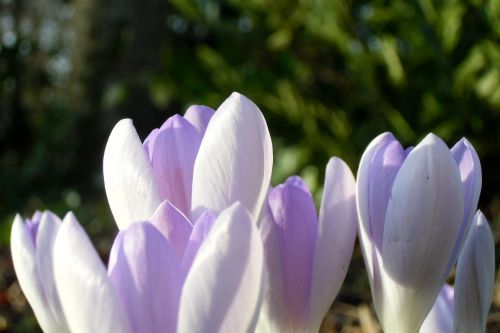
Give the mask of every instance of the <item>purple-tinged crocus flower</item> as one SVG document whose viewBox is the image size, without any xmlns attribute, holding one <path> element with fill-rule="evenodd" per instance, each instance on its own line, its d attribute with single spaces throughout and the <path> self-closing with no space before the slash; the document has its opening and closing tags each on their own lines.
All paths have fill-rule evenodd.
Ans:
<svg viewBox="0 0 500 333">
<path fill-rule="evenodd" d="M 189 109 L 184 117 L 176 116 L 169 118 L 161 128 L 153 131 L 142 144 L 130 119 L 121 120 L 112 131 L 105 150 L 103 167 L 106 192 L 113 215 L 120 229 L 125 229 L 134 221 L 149 220 L 160 204 L 166 199 L 175 206 L 191 221 L 196 221 L 206 209 L 217 213 L 236 201 L 240 201 L 250 212 L 253 218 L 257 220 L 269 185 L 272 166 L 272 144 L 264 117 L 256 105 L 244 96 L 234 92 L 219 108 L 213 115 L 211 109 L 199 106 Z"/>
<path fill-rule="evenodd" d="M 357 188 L 357 202 L 360 239 L 376 311 L 386 333 L 416 333 L 433 305 L 443 284 L 456 260 L 469 230 L 478 201 L 481 185 L 481 171 L 478 156 L 469 142 L 464 138 L 450 150 L 440 138 L 431 133 L 413 149 L 404 150 L 396 139 L 388 132 L 373 140 L 363 154 L 358 171 Z"/>
<path fill-rule="evenodd" d="M 42 212 L 36 212 L 31 219 L 24 220 L 17 214 L 12 227 L 10 244 L 13 264 L 20 286 L 32 308 L 43 332 L 70 332 L 62 311 L 53 276 L 54 263 L 52 255 L 55 238 L 61 225 L 60 218 L 48 211 Z"/>
<path fill-rule="evenodd" d="M 357 223 L 355 199 L 355 179 L 348 166 L 339 158 L 332 158 L 327 166 L 322 204 L 318 218 L 312 196 L 300 177 L 291 177 L 284 183 L 271 190 L 268 197 L 268 206 L 263 208 L 260 227 L 264 243 L 265 258 L 267 270 L 267 288 L 258 324 L 258 332 L 317 332 L 328 309 L 338 293 L 346 274 L 352 254 L 356 233 Z"/>
<path fill-rule="evenodd" d="M 493 293 L 495 274 L 495 249 L 493 235 L 486 219 L 479 210 L 475 216 L 474 222 L 458 259 L 455 281 L 455 288 L 445 285 L 431 311 L 421 328 L 419 333 L 481 333 L 486 331 L 486 324 Z"/>
<path fill-rule="evenodd" d="M 32 253 L 33 240 L 28 230 L 29 226 L 16 219 L 13 230 L 13 256 L 21 286 L 26 294 L 44 331 L 81 333 L 94 332 L 110 333 L 115 332 L 125 333 L 198 332 L 245 332 L 254 330 L 263 295 L 263 249 L 260 234 L 248 211 L 238 202 L 221 212 L 216 220 L 209 213 L 202 214 L 189 239 L 183 241 L 185 264 L 177 251 L 178 247 L 170 242 L 151 222 L 135 222 L 125 230 L 120 231 L 114 242 L 107 271 L 85 232 L 71 213 L 67 214 L 62 223 L 53 220 L 49 224 L 58 228 L 54 232 L 46 233 L 47 218 L 42 217 L 37 239 L 44 242 L 41 235 L 50 235 L 50 246 L 43 245 Z M 29 264 L 40 258 L 49 261 L 34 267 Z"/>
</svg>

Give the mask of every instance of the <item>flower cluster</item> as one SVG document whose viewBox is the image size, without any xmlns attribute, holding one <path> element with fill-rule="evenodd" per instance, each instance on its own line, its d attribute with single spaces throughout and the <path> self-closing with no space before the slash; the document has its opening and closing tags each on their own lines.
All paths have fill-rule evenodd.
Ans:
<svg viewBox="0 0 500 333">
<path fill-rule="evenodd" d="M 104 154 L 103 169 L 105 188 L 111 211 L 119 229 L 106 268 L 74 214 L 70 212 L 62 219 L 48 211 L 35 213 L 31 219 L 15 218 L 11 235 L 12 258 L 19 282 L 44 332 L 122 332 L 126 333 L 197 332 L 317 332 L 327 311 L 337 295 L 346 276 L 357 234 L 367 268 L 375 309 L 385 333 L 484 332 L 494 282 L 494 243 L 488 223 L 477 207 L 481 186 L 481 169 L 478 156 L 470 143 L 464 138 L 451 149 L 437 136 L 430 134 L 415 147 L 405 148 L 388 132 L 372 140 L 361 159 L 356 180 L 346 163 L 333 156 L 326 166 L 323 196 L 318 214 L 310 191 L 300 177 L 293 176 L 273 188 L 270 184 L 273 159 L 271 138 L 263 115 L 255 104 L 240 94 L 234 93 L 215 111 L 205 106 L 191 106 L 184 116 L 174 115 L 141 142 L 131 120 L 120 120 L 112 131 Z M 452 287 L 445 282 L 457 263 L 455 283 Z"/>
</svg>

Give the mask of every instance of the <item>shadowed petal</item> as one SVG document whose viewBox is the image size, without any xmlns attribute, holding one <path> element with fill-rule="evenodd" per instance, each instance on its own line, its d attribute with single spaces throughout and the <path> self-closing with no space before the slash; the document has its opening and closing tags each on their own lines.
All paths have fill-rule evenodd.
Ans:
<svg viewBox="0 0 500 333">
<path fill-rule="evenodd" d="M 197 130 L 186 120 L 182 116 L 174 115 L 167 120 L 158 131 L 155 140 L 150 146 L 150 161 L 160 194 L 162 200 L 168 200 L 188 217 L 190 217 L 191 211 L 191 194 L 193 175 L 193 167 L 201 141 L 201 136 Z"/>
<path fill-rule="evenodd" d="M 464 216 L 461 225 L 459 237 L 458 237 L 448 264 L 448 268 L 445 276 L 447 276 L 456 262 L 461 249 L 472 225 L 475 212 L 477 208 L 480 193 L 482 184 L 482 177 L 480 161 L 478 156 L 472 145 L 463 137 L 451 150 L 459 168 L 461 179 L 464 189 Z"/>
<path fill-rule="evenodd" d="M 221 213 L 215 222 L 211 231 L 201 246 L 186 279 L 182 292 L 179 313 L 178 332 L 220 332 L 224 333 L 243 332 L 253 332 L 262 298 L 263 254 L 262 244 L 259 233 L 247 210 L 239 203 L 235 203 Z"/>
<path fill-rule="evenodd" d="M 269 185 L 272 167 L 272 144 L 264 117 L 255 104 L 245 97 L 237 93 L 233 93 L 219 108 L 210 121 L 195 162 L 193 178 L 193 188 L 192 197 L 193 217 L 195 221 L 207 208 L 215 212 L 219 212 L 239 200 L 249 211 L 256 222 L 258 217 Z"/>
<path fill-rule="evenodd" d="M 186 247 L 182 261 L 182 265 L 186 272 L 188 272 L 200 247 L 203 242 L 208 235 L 217 216 L 208 210 L 206 210 L 200 217 L 196 222 L 193 228 Z"/>
<path fill-rule="evenodd" d="M 148 222 L 134 223 L 126 230 L 119 233 L 112 248 L 108 270 L 110 279 L 115 287 L 127 314 L 134 332 L 146 332 L 150 333 L 175 332 L 177 321 L 178 306 L 183 277 L 180 260 L 168 242 L 156 228 Z"/>
<path fill-rule="evenodd" d="M 259 229 L 263 241 L 264 247 L 265 268 L 264 273 L 264 299 L 257 325 L 257 332 L 265 333 L 278 332 L 285 330 L 283 291 L 283 281 L 281 265 L 282 256 L 279 249 L 278 232 L 274 225 L 274 221 L 270 207 L 269 207 L 267 198 L 263 206 L 259 219 Z M 268 196 L 273 189 L 270 187 L 268 191 Z"/>
<path fill-rule="evenodd" d="M 374 246 L 381 250 L 386 211 L 393 183 L 397 173 L 405 157 L 405 155 L 399 143 L 391 133 L 383 133 L 375 138 L 369 145 L 364 152 L 359 165 L 357 177 L 357 202 L 359 221 L 360 240 L 372 290 L 374 290 L 373 282 L 374 276 L 374 271 L 373 262 L 376 258 L 376 252 L 374 252 Z"/>
<path fill-rule="evenodd" d="M 184 116 L 184 118 L 190 122 L 199 132 L 203 136 L 213 115 L 215 111 L 211 108 L 207 106 L 201 105 L 191 105 L 187 110 Z"/>
<path fill-rule="evenodd" d="M 412 150 L 398 172 L 393 186 L 386 216 L 382 249 L 384 277 L 383 282 L 384 286 L 383 315 L 381 319 L 386 332 L 409 332 L 417 330 L 430 310 L 444 281 L 444 273 L 459 231 L 463 215 L 463 190 L 457 165 L 447 146 L 435 135 L 429 134 L 419 145 Z"/>
<path fill-rule="evenodd" d="M 56 287 L 54 277 L 53 249 L 55 240 L 61 224 L 59 217 L 49 211 L 45 211 L 41 216 L 36 239 L 36 255 L 38 274 L 44 288 L 44 293 L 48 302 L 48 306 L 53 314 L 61 331 L 67 331 L 68 329 Z"/>
<path fill-rule="evenodd" d="M 357 228 L 357 218 L 355 196 L 356 185 L 354 177 L 347 164 L 340 159 L 335 157 L 329 160 L 326 170 L 324 190 L 320 212 L 313 270 L 313 279 L 311 295 L 311 327 L 313 331 L 319 331 L 322 320 L 337 295 L 346 275 L 353 251 Z"/>
<path fill-rule="evenodd" d="M 482 213 L 478 211 L 475 217 L 474 222 L 464 245 L 458 261 L 455 283 L 455 313 L 454 332 L 461 333 L 482 332 L 486 332 L 486 323 L 489 310 L 492 299 L 495 276 L 495 248 L 493 236 L 487 221 Z"/>
<path fill-rule="evenodd" d="M 107 198 L 114 217 L 117 224 L 120 229 L 125 229 L 130 224 L 134 222 L 149 219 L 161 202 L 160 197 L 147 154 L 130 119 L 123 119 L 116 124 L 112 131 L 108 140 L 104 154 L 103 167 L 104 180 Z"/>
<path fill-rule="evenodd" d="M 158 208 L 150 220 L 158 229 L 168 241 L 180 259 L 184 256 L 184 253 L 190 237 L 193 227 L 187 218 L 174 206 L 166 199 Z"/>
<path fill-rule="evenodd" d="M 295 328 L 307 328 L 310 321 L 310 305 L 312 274 L 315 244 L 317 233 L 317 215 L 312 197 L 302 180 L 298 177 L 290 177 L 285 183 L 278 186 L 271 191 L 268 200 L 274 223 L 278 246 L 265 242 L 270 248 L 265 248 L 266 252 L 278 250 L 280 254 L 281 275 L 283 282 L 282 286 L 284 331 L 289 331 Z"/>
<path fill-rule="evenodd" d="M 120 332 L 127 333 L 132 332 L 127 318 L 115 290 L 108 277 L 106 270 L 92 244 L 72 213 L 68 213 L 64 219 L 55 240 L 54 249 L 54 275 L 58 292 L 68 325 L 72 333 L 85 333 L 92 332 L 109 333 Z"/>
</svg>

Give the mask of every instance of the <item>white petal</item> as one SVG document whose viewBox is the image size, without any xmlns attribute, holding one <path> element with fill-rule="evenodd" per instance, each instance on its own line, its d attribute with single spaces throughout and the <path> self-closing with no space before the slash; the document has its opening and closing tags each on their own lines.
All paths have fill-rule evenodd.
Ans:
<svg viewBox="0 0 500 333">
<path fill-rule="evenodd" d="M 188 332 L 192 333 L 201 332 L 253 332 L 262 300 L 263 254 L 262 242 L 257 227 L 244 207 L 240 203 L 236 203 L 220 214 L 200 248 L 186 279 L 182 292 L 179 313 L 178 332 Z"/>
<path fill-rule="evenodd" d="M 269 185 L 273 160 L 271 140 L 264 117 L 256 105 L 244 96 L 234 92 L 219 108 L 210 121 L 195 162 L 193 180 L 192 202 L 193 212 L 193 220 L 197 220 L 206 208 L 218 213 L 238 200 L 250 211 L 255 222 L 258 217 Z"/>
<path fill-rule="evenodd" d="M 105 187 L 108 200 L 112 213 L 119 228 L 124 229 L 133 222 L 148 220 L 154 212 L 161 202 L 157 185 L 155 182 L 150 163 L 146 152 L 130 119 L 123 119 L 116 124 L 112 131 L 108 140 L 104 154 L 103 169 Z"/>
<path fill-rule="evenodd" d="M 382 251 L 384 275 L 383 279 L 384 291 L 382 324 L 386 333 L 417 331 L 430 310 L 445 279 L 444 274 L 462 223 L 464 198 L 462 185 L 457 165 L 447 146 L 435 135 L 429 134 L 408 156 L 401 167 L 394 182 L 386 215 Z"/>
<path fill-rule="evenodd" d="M 131 332 L 130 325 L 115 290 L 108 277 L 106 270 L 92 244 L 72 213 L 68 213 L 65 218 L 60 228 L 54 244 L 54 273 L 56 284 L 68 325 L 72 333 L 86 333 L 90 332 L 109 333 L 120 332 L 127 333 Z"/>
<path fill-rule="evenodd" d="M 337 158 L 332 158 L 327 165 L 323 197 L 320 211 L 313 272 L 313 279 L 311 295 L 311 325 L 312 331 L 318 331 L 325 315 L 337 295 L 346 275 L 353 251 L 357 228 L 357 218 L 355 196 L 356 184 L 353 174 L 345 162 Z"/>
<path fill-rule="evenodd" d="M 475 217 L 474 224 L 470 231 L 458 260 L 455 284 L 455 313 L 454 332 L 460 333 L 485 332 L 486 327 L 486 322 L 492 298 L 495 278 L 495 246 L 493 236 L 487 221 L 479 210 Z"/>
<path fill-rule="evenodd" d="M 44 332 L 65 332 L 64 328 L 59 325 L 57 320 L 53 315 L 40 278 L 36 262 L 36 254 L 35 245 L 32 237 L 29 233 L 21 217 L 16 215 L 12 228 L 10 241 L 11 247 L 11 251 L 14 268 L 22 290 L 33 310 L 40 326 Z M 49 257 L 52 253 L 45 253 Z"/>
<path fill-rule="evenodd" d="M 36 240 L 36 257 L 38 273 L 43 287 L 45 296 L 47 300 L 47 307 L 50 308 L 55 320 L 58 324 L 59 330 L 69 332 L 55 284 L 53 272 L 54 271 L 53 252 L 54 242 L 61 224 L 59 217 L 49 211 L 45 211 L 42 215 L 38 229 Z"/>
</svg>

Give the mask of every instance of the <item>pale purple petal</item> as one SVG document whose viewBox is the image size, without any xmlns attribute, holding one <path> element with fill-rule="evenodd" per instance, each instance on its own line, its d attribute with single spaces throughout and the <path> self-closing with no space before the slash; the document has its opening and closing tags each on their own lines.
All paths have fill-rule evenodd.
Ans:
<svg viewBox="0 0 500 333">
<path fill-rule="evenodd" d="M 283 281 L 283 288 L 282 292 L 284 309 L 285 330 L 290 330 L 294 327 L 308 327 L 310 320 L 310 305 L 312 274 L 315 244 L 317 235 L 317 216 L 313 200 L 310 193 L 299 178 L 292 178 L 285 183 L 274 188 L 269 195 L 269 205 L 272 213 L 277 236 L 278 246 L 277 248 L 281 256 L 281 274 Z M 276 248 L 272 246 L 268 251 Z"/>
<path fill-rule="evenodd" d="M 285 330 L 283 290 L 283 281 L 281 265 L 282 255 L 279 248 L 278 231 L 274 224 L 274 220 L 267 199 L 264 204 L 259 219 L 259 228 L 264 246 L 264 261 L 265 265 L 264 276 L 264 284 L 265 288 L 264 295 L 264 299 L 257 326 L 257 332 L 280 332 Z M 271 193 L 272 189 L 271 187 L 267 193 Z"/>
<path fill-rule="evenodd" d="M 116 290 L 130 320 L 133 332 L 145 332 L 152 333 L 175 332 L 177 324 L 178 305 L 183 281 L 183 276 L 180 260 L 168 242 L 154 226 L 147 222 L 132 224 L 127 230 L 119 232 L 111 251 L 108 270 L 110 279 Z"/>
<path fill-rule="evenodd" d="M 449 284 L 445 284 L 442 288 L 440 293 L 435 303 L 420 329 L 419 333 L 453 333 L 453 302 L 454 304 L 453 296 L 454 292 L 453 288 Z"/>
<path fill-rule="evenodd" d="M 58 292 L 68 325 L 72 333 L 87 333 L 91 332 L 110 333 L 120 332 L 125 333 L 132 333 L 128 319 L 116 292 L 108 277 L 106 270 L 88 237 L 72 213 L 68 213 L 59 229 L 54 245 L 54 275 Z"/>
<path fill-rule="evenodd" d="M 479 210 L 474 218 L 474 222 L 458 259 L 455 283 L 455 313 L 454 332 L 460 333 L 481 332 L 486 332 L 486 323 L 493 294 L 495 278 L 495 247 L 493 235 L 486 219 Z"/>
<path fill-rule="evenodd" d="M 357 228 L 357 218 L 355 197 L 356 183 L 353 175 L 347 164 L 338 158 L 334 157 L 329 162 L 326 168 L 324 191 L 320 210 L 313 271 L 313 279 L 311 295 L 311 321 L 310 328 L 314 331 L 319 331 L 320 326 L 323 319 L 338 293 L 348 270 L 353 251 Z"/>
<path fill-rule="evenodd" d="M 152 150 L 155 141 L 158 134 L 159 130 L 158 128 L 154 128 L 146 138 L 143 143 L 143 146 L 150 160 L 151 160 L 152 153 L 153 149 Z"/>
<path fill-rule="evenodd" d="M 125 229 L 133 222 L 145 220 L 149 219 L 161 202 L 158 189 L 147 154 L 130 119 L 123 119 L 116 124 L 112 131 L 108 140 L 104 154 L 103 167 L 103 171 L 106 194 L 112 212 L 119 229 Z"/>
<path fill-rule="evenodd" d="M 202 244 L 189 272 L 182 290 L 177 331 L 194 333 L 203 332 L 219 332 L 223 333 L 250 332 L 254 330 L 262 299 L 263 255 L 262 241 L 256 226 L 247 210 L 238 202 L 222 212 L 214 223 L 213 227 L 208 236 Z"/>
<path fill-rule="evenodd" d="M 370 223 L 372 240 L 377 248 L 381 249 L 384 230 L 384 224 L 388 202 L 391 194 L 391 190 L 397 173 L 406 157 L 404 149 L 396 139 L 388 137 L 388 139 L 384 146 L 377 150 L 372 158 L 371 165 L 368 174 L 369 182 L 368 187 L 370 219 Z"/>
<path fill-rule="evenodd" d="M 193 227 L 185 215 L 168 201 L 166 199 L 158 208 L 150 220 L 158 229 L 169 242 L 179 258 L 182 258 L 189 240 Z"/>
<path fill-rule="evenodd" d="M 478 204 L 482 183 L 482 177 L 480 161 L 476 152 L 472 145 L 464 138 L 458 142 L 451 150 L 459 168 L 461 179 L 464 189 L 464 217 L 461 224 L 460 232 L 448 264 L 448 268 L 445 275 L 447 276 L 456 262 L 458 256 L 473 222 L 474 215 Z"/>
<path fill-rule="evenodd" d="M 193 218 L 197 219 L 206 208 L 218 213 L 238 200 L 250 211 L 254 221 L 257 221 L 269 185 L 272 168 L 272 143 L 264 117 L 256 105 L 244 96 L 234 92 L 219 108 L 210 122 L 202 142 L 194 167 L 192 200 Z"/>
<path fill-rule="evenodd" d="M 366 266 L 368 271 L 369 280 L 373 292 L 374 268 L 376 255 L 375 246 L 380 251 L 383 234 L 385 216 L 392 186 L 397 173 L 405 156 L 401 146 L 391 133 L 383 133 L 375 138 L 368 146 L 363 154 L 359 165 L 357 177 L 357 204 L 359 220 L 359 229 L 361 246 Z"/>
<path fill-rule="evenodd" d="M 190 122 L 199 132 L 203 136 L 213 115 L 215 111 L 211 108 L 207 106 L 201 105 L 191 105 L 187 110 L 184 116 L 184 118 Z"/>
<path fill-rule="evenodd" d="M 200 217 L 196 222 L 193 228 L 192 227 L 192 232 L 189 238 L 182 262 L 183 267 L 187 273 L 189 270 L 200 247 L 203 242 L 208 235 L 216 219 L 216 215 L 212 212 L 207 209 Z"/>
<path fill-rule="evenodd" d="M 39 224 L 40 226 L 40 221 L 42 217 L 42 212 L 38 211 L 36 211 L 33 215 L 31 219 L 25 219 L 25 225 L 29 232 L 36 247 L 36 238 L 38 230 Z"/>
<path fill-rule="evenodd" d="M 188 217 L 190 217 L 191 211 L 191 194 L 194 164 L 202 138 L 198 131 L 186 120 L 182 116 L 174 115 L 167 120 L 162 126 L 158 132 L 155 139 L 150 147 L 150 159 L 153 171 L 159 189 L 161 200 L 168 200 Z"/>
<path fill-rule="evenodd" d="M 387 210 L 384 230 L 382 251 L 384 276 L 384 299 L 380 301 L 383 309 L 382 325 L 387 332 L 408 332 L 418 330 L 433 304 L 445 279 L 443 278 L 447 264 L 460 229 L 460 222 L 463 217 L 463 190 L 457 165 L 446 144 L 435 135 L 429 134 L 419 145 L 412 150 L 401 167 L 394 182 Z"/>
</svg>

